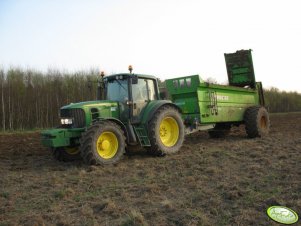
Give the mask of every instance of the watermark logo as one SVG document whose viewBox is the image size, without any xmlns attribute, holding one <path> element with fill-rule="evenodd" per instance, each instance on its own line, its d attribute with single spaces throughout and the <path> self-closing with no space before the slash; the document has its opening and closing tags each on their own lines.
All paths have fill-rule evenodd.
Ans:
<svg viewBox="0 0 301 226">
<path fill-rule="evenodd" d="M 272 219 L 277 222 L 284 224 L 293 224 L 297 222 L 298 221 L 298 217 L 297 213 L 290 209 L 286 207 L 280 206 L 272 206 L 267 209 L 267 215 Z"/>
</svg>

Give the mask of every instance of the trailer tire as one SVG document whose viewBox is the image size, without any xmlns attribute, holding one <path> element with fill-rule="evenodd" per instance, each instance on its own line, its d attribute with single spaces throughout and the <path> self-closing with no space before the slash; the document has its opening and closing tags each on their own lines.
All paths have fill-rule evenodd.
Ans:
<svg viewBox="0 0 301 226">
<path fill-rule="evenodd" d="M 245 111 L 244 117 L 245 127 L 245 129 L 247 134 L 249 138 L 261 137 L 267 135 L 269 132 L 270 124 L 269 115 L 267 111 L 264 107 L 258 106 L 254 106 L 249 108 Z"/>
<path fill-rule="evenodd" d="M 78 147 L 59 147 L 57 148 L 52 148 L 52 154 L 53 156 L 56 160 L 65 162 L 77 160 L 81 159 L 81 157 L 80 152 Z"/>
<path fill-rule="evenodd" d="M 169 106 L 164 106 L 159 108 L 150 121 L 148 128 L 148 133 L 151 145 L 151 147 L 147 147 L 147 152 L 155 156 L 163 156 L 167 154 L 172 154 L 177 152 L 181 147 L 184 141 L 184 125 L 181 116 L 179 112 L 176 108 Z"/>
<path fill-rule="evenodd" d="M 210 138 L 224 138 L 225 136 L 229 134 L 231 127 L 231 126 L 232 125 L 223 123 L 219 123 L 217 124 L 216 124 L 214 128 L 209 130 L 208 131 L 208 135 L 209 133 Z"/>
<path fill-rule="evenodd" d="M 120 126 L 115 123 L 108 121 L 100 121 L 91 126 L 87 131 L 83 133 L 80 143 L 80 152 L 83 159 L 86 164 L 93 165 L 103 165 L 112 164 L 116 163 L 122 159 L 124 155 L 126 145 L 124 133 Z"/>
</svg>

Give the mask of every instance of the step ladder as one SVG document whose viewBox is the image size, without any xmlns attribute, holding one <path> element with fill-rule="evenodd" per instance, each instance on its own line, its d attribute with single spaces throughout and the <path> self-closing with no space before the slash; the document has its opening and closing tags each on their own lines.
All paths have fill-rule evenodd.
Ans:
<svg viewBox="0 0 301 226">
<path fill-rule="evenodd" d="M 145 147 L 147 146 L 151 146 L 150 143 L 147 133 L 147 130 L 143 127 L 145 126 L 133 126 L 135 132 L 138 138 L 141 145 L 141 146 Z"/>
</svg>

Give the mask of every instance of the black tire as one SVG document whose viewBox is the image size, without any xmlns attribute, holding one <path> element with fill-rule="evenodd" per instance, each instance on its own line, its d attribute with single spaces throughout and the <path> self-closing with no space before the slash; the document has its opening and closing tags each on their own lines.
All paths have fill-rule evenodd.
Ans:
<svg viewBox="0 0 301 226">
<path fill-rule="evenodd" d="M 80 152 L 78 147 L 59 147 L 57 148 L 53 148 L 52 150 L 52 154 L 55 159 L 59 161 L 63 161 L 65 162 L 77 160 L 81 159 L 81 157 Z"/>
<path fill-rule="evenodd" d="M 267 111 L 264 107 L 257 106 L 253 106 L 253 107 L 248 108 L 245 112 L 244 116 L 245 128 L 247 134 L 249 138 L 261 137 L 267 135 L 269 132 L 270 124 L 269 115 Z"/>
<path fill-rule="evenodd" d="M 151 147 L 147 147 L 147 152 L 153 155 L 158 156 L 163 156 L 166 154 L 171 154 L 177 152 L 181 147 L 184 141 L 184 125 L 180 114 L 178 110 L 170 106 L 160 107 L 154 115 L 149 124 L 148 129 L 148 133 L 151 145 Z M 164 140 L 164 136 L 167 134 L 162 134 L 163 132 L 168 133 L 162 130 L 166 128 L 162 126 L 163 121 L 171 126 L 175 126 L 173 131 L 176 134 L 170 134 L 171 139 Z"/>
<path fill-rule="evenodd" d="M 123 158 L 125 150 L 126 145 L 124 133 L 120 126 L 115 123 L 108 121 L 102 121 L 96 123 L 90 127 L 87 131 L 83 133 L 80 143 L 80 152 L 84 162 L 90 165 L 101 165 L 112 164 L 116 163 Z M 110 149 L 107 151 L 104 149 Z M 101 146 L 105 145 L 106 147 Z M 102 136 L 106 138 L 102 138 Z"/>
<path fill-rule="evenodd" d="M 210 130 L 208 130 L 208 135 L 209 133 L 210 138 L 223 138 L 227 135 L 229 134 L 231 127 L 231 126 L 232 125 L 223 123 L 219 123 L 217 124 L 216 124 L 214 128 Z"/>
</svg>

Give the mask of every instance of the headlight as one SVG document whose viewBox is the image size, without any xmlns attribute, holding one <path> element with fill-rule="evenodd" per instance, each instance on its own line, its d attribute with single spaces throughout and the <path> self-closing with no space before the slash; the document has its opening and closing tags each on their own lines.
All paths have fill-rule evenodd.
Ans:
<svg viewBox="0 0 301 226">
<path fill-rule="evenodd" d="M 61 118 L 61 124 L 64 125 L 69 125 L 73 123 L 73 119 L 71 118 Z"/>
</svg>

